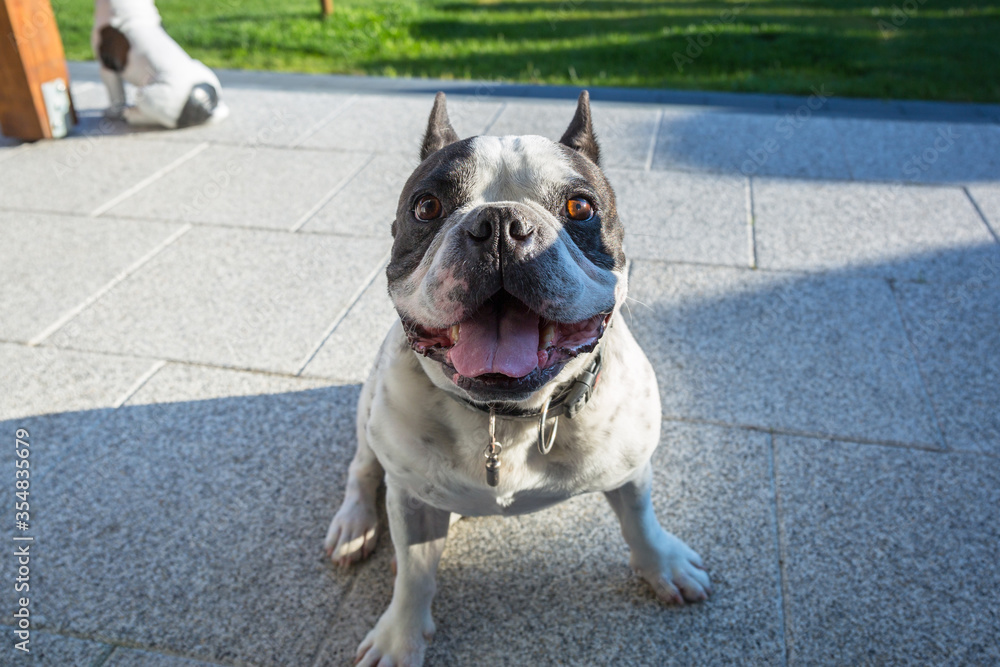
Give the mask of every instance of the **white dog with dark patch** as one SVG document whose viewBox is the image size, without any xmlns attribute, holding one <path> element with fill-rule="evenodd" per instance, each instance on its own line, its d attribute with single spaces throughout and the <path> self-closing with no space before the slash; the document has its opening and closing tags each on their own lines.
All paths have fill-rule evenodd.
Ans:
<svg viewBox="0 0 1000 667">
<path fill-rule="evenodd" d="M 403 188 L 392 229 L 394 244 L 388 270 L 389 292 L 400 318 L 385 340 L 360 397 L 357 419 L 358 449 L 350 465 L 345 497 L 329 528 L 324 547 L 335 562 L 346 565 L 370 554 L 377 535 L 376 492 L 384 479 L 388 520 L 397 564 L 392 602 L 357 650 L 361 665 L 419 665 L 435 626 L 430 613 L 436 573 L 452 516 L 511 515 L 532 512 L 583 493 L 603 492 L 619 520 L 634 568 L 664 601 L 679 604 L 707 599 L 711 583 L 698 554 L 658 524 L 651 502 L 651 456 L 660 439 L 661 407 L 654 371 L 619 312 L 627 291 L 626 261 L 614 193 L 599 166 L 599 149 L 592 127 L 588 94 L 582 93 L 572 123 L 558 143 L 538 136 L 482 136 L 460 140 L 448 120 L 443 93 L 437 95 L 423 144 L 420 163 Z"/>
<path fill-rule="evenodd" d="M 159 14 L 152 0 L 95 0 L 95 19 L 92 34 L 92 48 L 101 65 L 100 74 L 109 94 L 111 105 L 107 115 L 124 118 L 130 125 L 157 125 L 172 129 L 220 121 L 228 116 L 228 108 L 221 100 L 221 86 L 214 72 L 202 63 L 193 59 L 164 31 Z M 134 105 L 127 105 L 124 82 L 138 87 Z"/>
</svg>

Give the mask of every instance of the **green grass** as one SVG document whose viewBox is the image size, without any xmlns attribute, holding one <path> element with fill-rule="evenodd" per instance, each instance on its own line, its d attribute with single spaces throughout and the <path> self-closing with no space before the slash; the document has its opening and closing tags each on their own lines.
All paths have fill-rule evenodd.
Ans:
<svg viewBox="0 0 1000 667">
<path fill-rule="evenodd" d="M 193 55 L 213 67 L 512 81 L 599 86 L 693 89 L 808 94 L 814 86 L 840 96 L 1000 102 L 1000 4 L 960 0 L 872 0 L 803 0 L 695 1 L 691 0 L 421 0 L 336 0 L 335 14 L 326 22 L 319 18 L 319 0 L 160 0 L 158 4 L 167 31 Z M 72 59 L 92 59 L 89 42 L 93 2 L 89 0 L 53 0 L 68 56 Z M 700 35 L 705 48 L 684 53 Z M 678 65 L 675 53 L 692 57 Z"/>
</svg>

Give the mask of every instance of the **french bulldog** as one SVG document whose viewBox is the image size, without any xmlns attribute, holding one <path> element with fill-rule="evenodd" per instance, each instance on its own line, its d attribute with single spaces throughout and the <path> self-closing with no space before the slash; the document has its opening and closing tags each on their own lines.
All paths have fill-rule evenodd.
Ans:
<svg viewBox="0 0 1000 667">
<path fill-rule="evenodd" d="M 389 528 L 395 551 L 395 584 L 390 605 L 357 649 L 356 660 L 361 665 L 420 665 L 435 626 L 430 613 L 436 575 L 452 516 L 511 515 L 533 512 L 582 493 L 603 492 L 616 515 L 631 553 L 631 565 L 665 603 L 705 600 L 712 590 L 700 556 L 658 524 L 651 502 L 651 456 L 660 439 L 661 405 L 653 369 L 619 313 L 627 292 L 626 260 L 614 193 L 602 170 L 587 91 L 582 92 L 569 127 L 558 143 L 539 136 L 479 136 L 460 140 L 449 120 L 443 92 L 434 101 L 418 165 L 402 190 L 392 228 L 394 242 L 387 270 L 389 294 L 400 317 L 385 339 L 358 401 L 356 454 L 350 464 L 344 501 L 331 522 L 324 544 L 328 556 L 343 566 L 370 555 L 377 538 L 376 492 L 384 480 Z"/>
<path fill-rule="evenodd" d="M 91 40 L 93 50 L 100 63 L 100 75 L 108 91 L 111 104 L 107 116 L 124 118 L 130 125 L 140 126 L 151 125 L 173 129 L 220 121 L 228 117 L 228 107 L 221 100 L 221 86 L 214 72 L 202 63 L 193 59 L 164 31 L 159 14 L 152 0 L 95 0 L 95 17 Z M 134 105 L 127 105 L 124 81 L 138 87 Z"/>
</svg>

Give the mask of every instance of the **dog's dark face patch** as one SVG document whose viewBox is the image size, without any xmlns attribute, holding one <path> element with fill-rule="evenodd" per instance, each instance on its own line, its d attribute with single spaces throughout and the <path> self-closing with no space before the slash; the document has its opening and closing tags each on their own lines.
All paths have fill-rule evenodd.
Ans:
<svg viewBox="0 0 1000 667">
<path fill-rule="evenodd" d="M 102 28 L 99 34 L 98 54 L 103 65 L 108 69 L 115 72 L 122 72 L 127 64 L 130 47 L 130 43 L 123 33 L 109 25 Z"/>
<path fill-rule="evenodd" d="M 393 227 L 394 245 L 388 270 L 389 290 L 415 350 L 439 360 L 458 385 L 475 396 L 492 377 L 511 397 L 529 394 L 553 377 L 570 358 L 593 349 L 624 293 L 623 229 L 619 221 L 612 188 L 587 151 L 534 136 L 515 137 L 479 137 L 447 143 L 431 153 L 413 173 L 401 194 Z M 439 104 L 435 104 L 438 133 L 442 135 Z"/>
</svg>

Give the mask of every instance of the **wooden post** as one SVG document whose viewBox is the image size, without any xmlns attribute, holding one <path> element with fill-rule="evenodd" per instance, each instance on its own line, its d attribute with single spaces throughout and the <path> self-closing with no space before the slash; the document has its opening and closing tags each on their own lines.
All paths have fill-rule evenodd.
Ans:
<svg viewBox="0 0 1000 667">
<path fill-rule="evenodd" d="M 69 96 L 69 79 L 63 47 L 53 11 L 49 0 L 0 0 L 0 127 L 5 135 L 29 141 L 45 138 L 63 136 L 77 120 Z"/>
<path fill-rule="evenodd" d="M 321 0 L 321 12 L 324 19 L 328 17 L 332 14 L 333 10 L 333 0 Z"/>
</svg>

